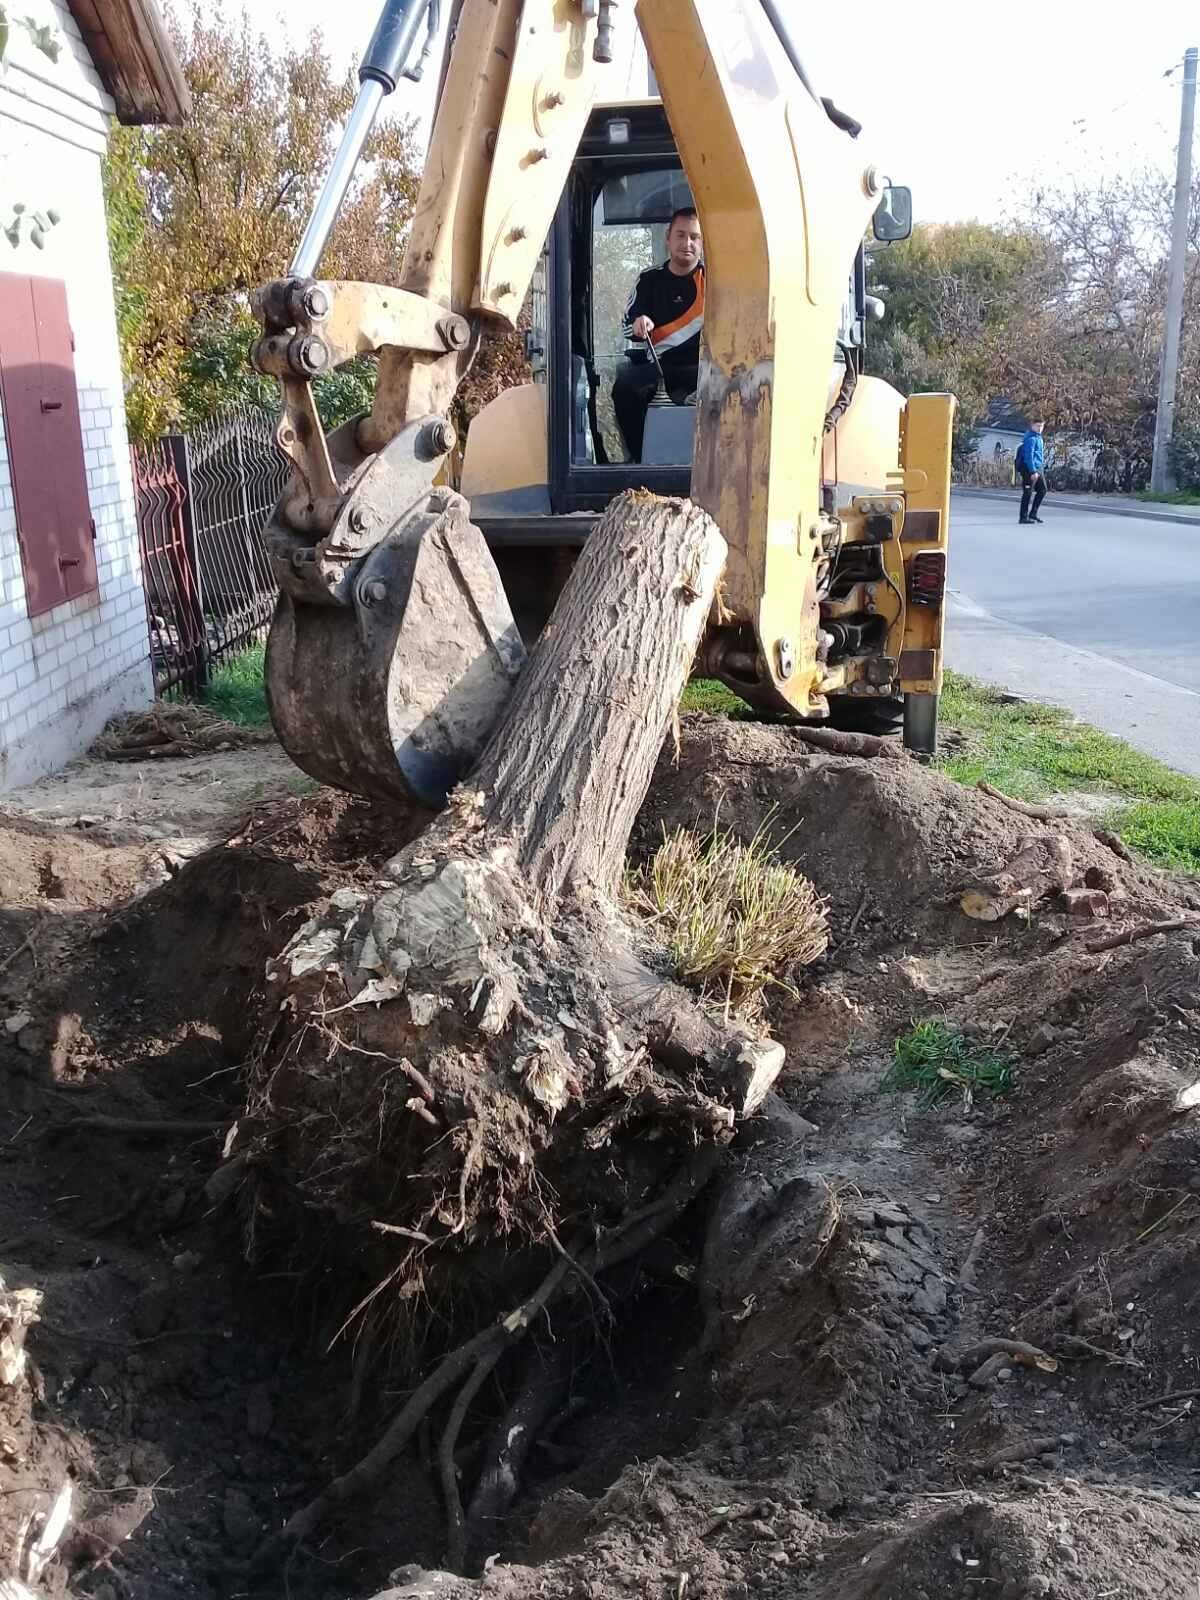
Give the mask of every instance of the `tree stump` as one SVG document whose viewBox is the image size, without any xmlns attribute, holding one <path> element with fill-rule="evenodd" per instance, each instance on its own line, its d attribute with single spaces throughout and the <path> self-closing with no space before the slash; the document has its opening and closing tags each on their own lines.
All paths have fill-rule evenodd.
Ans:
<svg viewBox="0 0 1200 1600">
<path fill-rule="evenodd" d="M 372 1486 L 432 1409 L 455 1398 L 442 1422 L 441 1458 L 451 1564 L 461 1570 L 468 1538 L 452 1460 L 460 1427 L 491 1371 L 555 1298 L 594 1296 L 597 1276 L 672 1224 L 696 1192 L 737 1121 L 759 1107 L 783 1064 L 783 1048 L 716 1024 L 662 972 L 661 954 L 623 916 L 616 901 L 627 841 L 713 604 L 727 549 L 711 518 L 692 504 L 633 492 L 614 502 L 591 538 L 476 770 L 426 832 L 390 861 L 374 893 L 343 889 L 294 937 L 272 968 L 274 1024 L 258 1050 L 249 1105 L 226 1150 L 249 1176 L 251 1237 L 324 1236 L 325 1260 L 355 1264 L 367 1286 L 347 1308 L 347 1324 L 385 1317 L 393 1350 L 400 1327 L 417 1390 L 359 1463 L 295 1516 L 261 1554 L 265 1562 L 315 1527 L 335 1505 Z M 493 1520 L 513 1465 L 486 1459 L 478 1476 Z"/>
</svg>

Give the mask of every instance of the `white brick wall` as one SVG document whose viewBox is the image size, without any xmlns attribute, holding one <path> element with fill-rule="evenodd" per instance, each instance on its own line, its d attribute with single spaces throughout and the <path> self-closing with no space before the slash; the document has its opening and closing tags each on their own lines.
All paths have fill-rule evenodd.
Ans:
<svg viewBox="0 0 1200 1600">
<path fill-rule="evenodd" d="M 152 695 L 145 613 L 99 164 L 110 105 L 65 5 L 56 0 L 27 0 L 20 13 L 55 22 L 64 48 L 55 64 L 28 46 L 23 28 L 13 25 L 8 71 L 0 82 L 0 206 L 19 198 L 62 216 L 39 251 L 25 237 L 15 250 L 0 236 L 0 271 L 57 278 L 65 281 L 72 328 L 91 510 L 95 519 L 98 595 L 84 596 L 33 620 L 27 615 L 7 451 L 0 421 L 0 791 L 20 785 L 81 753 L 112 714 L 148 704 Z"/>
</svg>

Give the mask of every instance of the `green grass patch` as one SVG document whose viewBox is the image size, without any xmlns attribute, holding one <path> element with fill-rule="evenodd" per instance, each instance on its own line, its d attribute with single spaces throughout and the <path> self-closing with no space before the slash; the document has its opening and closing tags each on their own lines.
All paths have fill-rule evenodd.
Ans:
<svg viewBox="0 0 1200 1600">
<path fill-rule="evenodd" d="M 206 705 L 218 715 L 233 723 L 244 726 L 267 726 L 269 722 L 264 686 L 265 646 L 258 644 L 225 661 L 213 674 L 203 698 Z"/>
<path fill-rule="evenodd" d="M 1179 490 L 1168 492 L 1156 492 L 1149 490 L 1135 491 L 1135 498 L 1141 501 L 1148 502 L 1178 505 L 1200 505 L 1200 492 L 1193 490 Z"/>
<path fill-rule="evenodd" d="M 1124 808 L 1109 819 L 1126 843 L 1160 864 L 1187 872 L 1200 872 L 1200 801 L 1143 802 Z"/>
<path fill-rule="evenodd" d="M 1075 720 L 1069 712 L 1051 705 L 1009 700 L 1002 692 L 947 672 L 940 709 L 943 728 L 960 730 L 965 741 L 939 758 L 937 765 L 946 775 L 969 787 L 982 779 L 1013 797 L 1036 801 L 1056 792 L 1090 792 L 1112 799 L 1111 814 L 1103 819 L 1129 843 L 1162 866 L 1200 872 L 1200 783 L 1139 752 L 1121 740 Z"/>
<path fill-rule="evenodd" d="M 909 1032 L 896 1040 L 893 1049 L 893 1060 L 884 1079 L 884 1088 L 917 1091 L 919 1105 L 925 1109 L 957 1093 L 968 1106 L 980 1094 L 996 1097 L 1008 1092 L 1013 1082 L 1013 1059 L 1009 1054 L 981 1046 L 937 1019 L 915 1024 Z"/>
<path fill-rule="evenodd" d="M 744 701 L 717 680 L 696 679 L 685 685 L 680 702 L 680 711 L 685 712 L 705 712 L 745 718 L 749 713 L 749 709 Z"/>
</svg>

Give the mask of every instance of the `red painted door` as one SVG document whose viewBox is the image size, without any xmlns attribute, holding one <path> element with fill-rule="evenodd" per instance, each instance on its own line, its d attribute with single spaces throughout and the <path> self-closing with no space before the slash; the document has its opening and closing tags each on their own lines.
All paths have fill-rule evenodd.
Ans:
<svg viewBox="0 0 1200 1600">
<path fill-rule="evenodd" d="M 29 615 L 33 617 L 97 588 L 94 540 L 65 287 L 61 281 L 0 273 L 0 380 L 9 463 Z"/>
</svg>

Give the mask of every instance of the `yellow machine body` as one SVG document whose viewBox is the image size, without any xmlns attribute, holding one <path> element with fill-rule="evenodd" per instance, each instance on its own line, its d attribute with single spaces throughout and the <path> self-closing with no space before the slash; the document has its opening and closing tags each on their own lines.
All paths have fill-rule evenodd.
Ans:
<svg viewBox="0 0 1200 1600">
<path fill-rule="evenodd" d="M 703 231 L 707 285 L 689 494 L 716 519 L 730 551 L 721 608 L 699 665 L 762 706 L 811 718 L 828 716 L 832 699 L 932 701 L 940 687 L 952 396 L 903 397 L 864 375 L 837 425 L 829 428 L 830 373 L 851 265 L 884 187 L 880 167 L 811 92 L 759 0 L 638 0 L 636 14 Z M 267 689 L 284 746 L 315 776 L 356 787 L 348 704 L 321 704 L 338 652 L 369 636 L 373 651 L 419 648 L 420 633 L 411 616 L 389 632 L 380 617 L 411 604 L 413 561 L 378 554 L 434 482 L 456 442 L 445 419 L 486 328 L 516 325 L 592 110 L 610 98 L 596 30 L 608 8 L 591 0 L 461 0 L 403 271 L 398 286 L 283 280 L 259 292 L 256 308 L 265 327 L 255 364 L 280 378 L 285 403 L 279 439 L 296 467 L 266 539 L 284 592 Z M 503 394 L 472 423 L 458 486 L 469 497 L 538 486 L 550 477 L 545 386 L 533 383 Z M 312 371 L 371 349 L 379 354 L 379 378 L 372 413 L 327 440 L 312 401 Z M 355 688 L 357 716 L 396 719 L 407 676 L 381 660 Z M 504 644 L 503 594 L 485 577 L 479 652 L 497 657 L 496 694 L 520 662 Z M 425 719 L 402 713 L 404 740 L 440 719 L 439 775 L 455 765 L 454 716 L 430 705 Z M 375 740 L 380 753 L 360 786 L 386 791 L 387 742 L 401 738 L 392 727 Z M 486 553 L 459 538 L 456 584 L 487 569 Z M 477 707 L 460 755 L 467 762 L 488 716 Z M 340 755 L 333 765 L 324 754 L 321 721 L 333 724 Z M 458 628 L 457 612 L 433 609 L 440 630 Z M 363 619 L 358 630 L 332 614 L 347 607 Z M 546 582 L 561 581 L 562 563 L 545 560 Z M 847 648 L 844 640 L 870 636 L 870 647 Z"/>
</svg>

